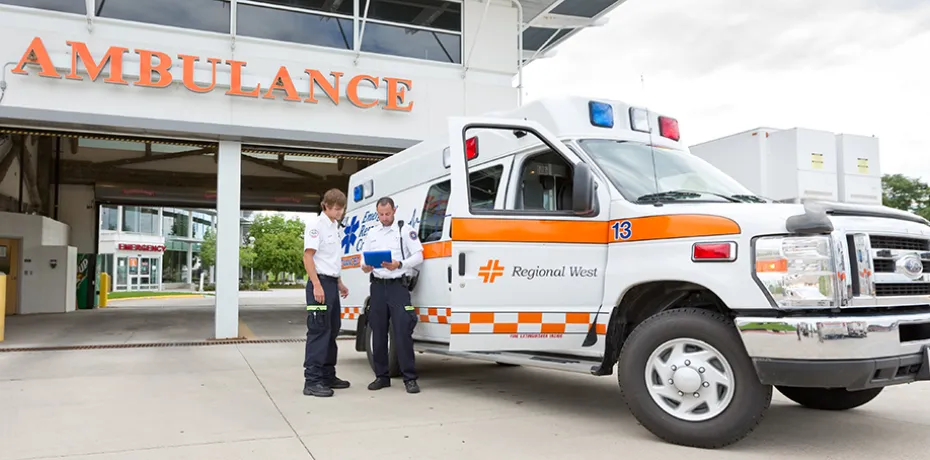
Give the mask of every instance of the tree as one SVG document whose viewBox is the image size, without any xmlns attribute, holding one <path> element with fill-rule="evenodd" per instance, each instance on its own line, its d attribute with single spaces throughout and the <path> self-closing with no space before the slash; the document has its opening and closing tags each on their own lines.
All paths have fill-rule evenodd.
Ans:
<svg viewBox="0 0 930 460">
<path fill-rule="evenodd" d="M 201 244 L 200 255 L 202 267 L 207 268 L 215 265 L 216 259 L 216 234 L 213 228 L 208 228 L 205 233 Z"/>
<path fill-rule="evenodd" d="M 208 228 L 205 233 L 201 246 L 200 254 L 201 262 L 203 267 L 210 267 L 216 265 L 216 231 L 212 228 Z M 253 267 L 256 260 L 256 254 L 254 250 L 246 246 L 240 246 L 239 253 L 239 265 L 248 268 Z"/>
<path fill-rule="evenodd" d="M 253 222 L 250 229 L 250 236 L 254 237 L 254 251 L 255 255 L 254 268 L 273 274 L 298 274 L 303 272 L 303 236 L 305 225 L 301 218 L 286 219 L 280 214 L 258 216 Z"/>
<path fill-rule="evenodd" d="M 917 178 L 912 178 L 899 174 L 886 174 L 882 178 L 883 205 L 890 207 L 914 213 L 930 220 L 930 185 Z"/>
</svg>

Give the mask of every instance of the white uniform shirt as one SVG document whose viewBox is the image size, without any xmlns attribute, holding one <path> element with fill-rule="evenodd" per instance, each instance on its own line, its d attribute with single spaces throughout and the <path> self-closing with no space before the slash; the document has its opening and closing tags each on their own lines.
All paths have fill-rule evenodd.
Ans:
<svg viewBox="0 0 930 460">
<path fill-rule="evenodd" d="M 326 275 L 338 278 L 341 272 L 341 246 L 342 232 L 337 221 L 333 221 L 327 216 L 321 212 L 319 216 L 306 224 L 304 236 L 304 250 L 311 249 L 316 251 L 313 256 L 315 267 L 318 275 Z"/>
<path fill-rule="evenodd" d="M 411 269 L 423 262 L 423 248 L 416 232 L 413 228 L 405 224 L 402 230 L 398 228 L 398 223 L 396 219 L 392 226 L 386 227 L 379 223 L 372 227 L 368 234 L 365 250 L 370 251 L 390 250 L 393 260 L 401 261 L 402 267 L 394 271 L 379 267 L 374 267 L 373 273 L 376 278 L 389 279 L 399 278 L 405 274 L 410 275 L 414 274 Z M 403 255 L 401 251 L 401 238 L 403 238 Z"/>
</svg>

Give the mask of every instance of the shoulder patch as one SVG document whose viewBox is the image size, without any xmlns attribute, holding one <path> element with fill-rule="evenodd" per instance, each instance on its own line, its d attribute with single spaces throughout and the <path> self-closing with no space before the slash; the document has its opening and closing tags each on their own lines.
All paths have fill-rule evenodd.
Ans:
<svg viewBox="0 0 930 460">
<path fill-rule="evenodd" d="M 416 240 L 417 236 L 417 233 L 413 230 L 411 230 L 409 234 L 411 240 Z"/>
<path fill-rule="evenodd" d="M 316 229 L 311 229 L 309 232 L 309 236 L 312 238 L 317 238 L 319 234 L 318 230 Z"/>
</svg>

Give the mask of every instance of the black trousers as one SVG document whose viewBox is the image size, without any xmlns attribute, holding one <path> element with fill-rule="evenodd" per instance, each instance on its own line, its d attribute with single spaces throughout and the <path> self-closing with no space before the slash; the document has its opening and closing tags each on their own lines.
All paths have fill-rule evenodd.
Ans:
<svg viewBox="0 0 930 460">
<path fill-rule="evenodd" d="M 389 321 L 393 324 L 394 340 L 395 349 L 404 381 L 417 380 L 412 334 L 419 318 L 411 304 L 410 291 L 398 280 L 385 280 L 372 278 L 370 295 L 370 304 L 368 322 L 372 330 L 373 354 L 376 377 L 383 379 L 389 379 L 388 356 L 388 327 Z"/>
<path fill-rule="evenodd" d="M 305 349 L 304 373 L 306 382 L 313 384 L 320 383 L 329 385 L 335 376 L 335 368 L 338 350 L 336 342 L 336 338 L 341 328 L 341 306 L 338 287 L 338 279 L 323 275 L 319 275 L 320 282 L 324 292 L 325 300 L 322 306 L 314 299 L 312 283 L 308 282 L 306 288 L 307 312 L 307 337 Z"/>
</svg>

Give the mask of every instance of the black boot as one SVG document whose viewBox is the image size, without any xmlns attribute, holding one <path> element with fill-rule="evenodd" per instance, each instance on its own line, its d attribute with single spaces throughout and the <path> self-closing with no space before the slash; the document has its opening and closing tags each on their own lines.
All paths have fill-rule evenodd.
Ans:
<svg viewBox="0 0 930 460">
<path fill-rule="evenodd" d="M 405 384 L 406 392 L 412 394 L 419 393 L 420 389 L 416 380 L 410 380 L 405 382 Z"/>
<path fill-rule="evenodd" d="M 381 390 L 379 389 L 390 387 L 391 383 L 389 379 L 377 378 L 367 386 L 369 390 Z"/>
<path fill-rule="evenodd" d="M 303 394 L 308 396 L 327 397 L 333 396 L 334 392 L 332 389 L 320 383 L 311 383 L 307 382 L 304 387 Z"/>
<path fill-rule="evenodd" d="M 346 389 L 350 387 L 350 382 L 341 379 L 335 376 L 330 382 L 329 387 L 333 389 Z"/>
</svg>

